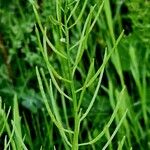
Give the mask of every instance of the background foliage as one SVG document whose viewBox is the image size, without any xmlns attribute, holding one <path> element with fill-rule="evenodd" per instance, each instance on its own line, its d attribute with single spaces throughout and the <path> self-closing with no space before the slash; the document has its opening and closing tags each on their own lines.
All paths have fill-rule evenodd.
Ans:
<svg viewBox="0 0 150 150">
<path fill-rule="evenodd" d="M 126 109 L 128 107 L 128 112 L 125 120 L 114 138 L 109 145 L 108 149 L 128 149 L 132 148 L 149 149 L 150 131 L 150 124 L 149 119 L 150 113 L 149 109 L 150 89 L 150 69 L 149 65 L 150 61 L 150 19 L 149 15 L 150 9 L 150 5 L 148 0 L 128 0 L 124 1 L 118 0 L 106 0 L 103 9 L 87 39 L 82 43 L 81 48 L 83 51 L 82 58 L 78 65 L 79 68 L 75 71 L 75 88 L 78 89 L 83 86 L 88 73 L 89 67 L 94 59 L 94 65 L 91 77 L 95 74 L 103 62 L 106 47 L 109 53 L 124 28 L 124 35 L 119 43 L 116 51 L 112 54 L 111 58 L 107 64 L 103 76 L 101 86 L 92 109 L 84 122 L 80 130 L 79 142 L 86 142 L 97 136 L 99 132 L 103 130 L 104 126 L 109 122 L 110 117 L 114 111 L 119 99 L 119 94 L 122 88 L 126 87 L 118 113 L 115 117 L 115 121 L 111 125 L 104 137 L 92 145 L 83 147 L 80 149 L 102 149 L 110 138 Z M 61 149 L 68 149 L 57 128 L 52 122 L 43 102 L 38 83 L 35 67 L 42 68 L 46 79 L 49 80 L 51 77 L 45 60 L 42 55 L 36 31 L 36 27 L 39 32 L 39 37 L 43 47 L 44 47 L 43 33 L 35 16 L 31 2 L 16 0 L 17 1 L 0 0 L 0 95 L 2 98 L 2 106 L 0 110 L 1 119 L 0 122 L 0 149 L 4 149 L 6 137 L 8 143 L 15 123 L 15 110 L 20 109 L 16 113 L 21 116 L 21 124 L 16 126 L 20 128 L 20 132 L 12 138 L 15 144 L 15 138 L 19 135 L 28 149 L 54 149 L 52 148 Z M 47 28 L 47 36 L 51 42 L 62 54 L 66 54 L 66 38 L 60 23 L 65 24 L 65 17 L 70 15 L 75 6 L 78 1 L 66 0 L 59 1 L 51 0 L 53 1 L 36 0 L 36 7 L 42 26 Z M 87 0 L 78 2 L 80 3 L 76 10 L 73 14 L 69 21 L 68 26 L 71 26 L 77 19 L 85 5 L 85 8 L 82 16 L 74 26 L 69 31 L 70 51 L 70 57 L 75 64 L 77 54 L 77 48 L 72 46 L 80 40 L 85 23 L 92 6 L 96 5 L 87 26 L 86 32 L 88 33 L 88 28 L 96 16 L 101 2 L 97 0 L 89 1 L 84 5 Z M 66 115 L 61 116 L 64 126 L 74 129 L 74 116 L 72 104 L 66 100 L 64 105 L 62 96 L 53 85 L 54 98 L 57 102 L 57 108 L 60 114 L 63 114 L 66 106 Z M 46 48 L 49 62 L 57 72 L 60 75 L 64 78 L 69 79 L 67 64 L 60 56 L 53 52 L 52 47 L 46 42 Z M 86 110 L 93 96 L 98 80 L 98 78 L 85 92 L 81 106 L 84 113 Z M 56 74 L 58 84 L 64 92 L 71 96 L 71 90 L 67 83 L 61 81 Z M 12 107 L 6 124 L 7 127 L 2 128 L 5 121 L 10 106 Z M 49 101 L 51 108 L 53 104 Z M 72 138 L 69 133 L 70 142 Z M 47 98 L 49 93 L 46 92 Z M 79 93 L 76 98 L 79 98 Z"/>
</svg>

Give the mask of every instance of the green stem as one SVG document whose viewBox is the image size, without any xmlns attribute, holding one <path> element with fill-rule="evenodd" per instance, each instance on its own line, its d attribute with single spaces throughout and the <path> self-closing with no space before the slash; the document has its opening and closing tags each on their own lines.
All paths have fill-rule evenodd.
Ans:
<svg viewBox="0 0 150 150">
<path fill-rule="evenodd" d="M 69 31 L 67 23 L 66 13 L 65 15 L 65 25 L 66 37 L 66 41 L 67 47 L 66 45 L 67 55 L 68 60 L 67 58 L 68 68 L 69 76 L 71 83 L 70 85 L 71 91 L 73 102 L 74 118 L 74 133 L 72 146 L 72 150 L 78 150 L 78 139 L 80 124 L 80 115 L 78 114 L 77 101 L 75 89 L 74 82 L 72 74 L 71 59 L 70 57 L 69 44 L 70 46 L 69 41 Z"/>
<path fill-rule="evenodd" d="M 76 110 L 75 117 L 75 121 L 74 119 L 75 122 L 74 135 L 73 139 L 72 150 L 78 150 L 78 138 L 79 134 L 80 122 L 80 114 L 79 116 L 77 111 Z"/>
</svg>

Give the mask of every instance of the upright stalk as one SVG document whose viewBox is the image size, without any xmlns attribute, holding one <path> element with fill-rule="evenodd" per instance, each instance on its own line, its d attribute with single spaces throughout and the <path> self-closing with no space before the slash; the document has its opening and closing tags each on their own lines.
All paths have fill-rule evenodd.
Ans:
<svg viewBox="0 0 150 150">
<path fill-rule="evenodd" d="M 74 82 L 72 74 L 72 71 L 71 62 L 69 48 L 69 31 L 67 23 L 66 13 L 65 15 L 65 26 L 66 42 L 67 57 L 68 59 L 67 58 L 68 69 L 69 77 L 71 82 L 70 85 L 71 91 L 73 102 L 74 119 L 74 132 L 72 146 L 72 150 L 78 150 L 78 137 L 79 133 L 80 121 L 80 115 L 78 114 L 77 101 L 75 89 Z"/>
</svg>

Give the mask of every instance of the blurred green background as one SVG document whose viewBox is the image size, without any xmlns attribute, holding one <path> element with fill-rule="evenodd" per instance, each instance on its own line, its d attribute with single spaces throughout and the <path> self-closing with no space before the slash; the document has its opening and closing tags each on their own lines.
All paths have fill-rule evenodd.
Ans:
<svg viewBox="0 0 150 150">
<path fill-rule="evenodd" d="M 122 88 L 124 84 L 127 89 L 127 95 L 129 103 L 129 114 L 126 127 L 130 128 L 125 143 L 124 149 L 128 149 L 131 145 L 133 149 L 150 149 L 150 123 L 149 119 L 150 115 L 150 44 L 150 0 L 106 0 L 110 3 L 110 8 L 106 8 L 104 7 L 88 38 L 83 55 L 80 66 L 83 73 L 77 72 L 75 73 L 77 87 L 79 87 L 85 82 L 83 82 L 92 59 L 95 58 L 95 70 L 98 70 L 103 60 L 103 56 L 106 48 L 111 49 L 113 46 L 115 41 L 124 28 L 124 36 L 118 46 L 117 55 L 113 54 L 106 68 L 102 81 L 101 90 L 97 99 L 101 99 L 96 101 L 87 120 L 87 125 L 92 132 L 92 137 L 96 135 L 100 129 L 101 130 L 108 120 L 112 113 L 116 102 L 115 100 L 110 100 L 116 98 L 118 93 Z M 29 1 L 17 0 L 0 0 L 0 95 L 2 98 L 2 104 L 6 106 L 6 110 L 13 105 L 13 99 L 15 92 L 17 95 L 21 118 L 26 118 L 31 135 L 30 140 L 25 140 L 25 144 L 31 149 L 40 149 L 41 144 L 45 148 L 52 149 L 55 144 L 57 149 L 64 149 L 59 140 L 60 136 L 58 135 L 56 127 L 51 124 L 50 126 L 53 143 L 49 144 L 49 140 L 46 133 L 48 129 L 44 125 L 45 123 L 43 115 L 49 119 L 43 109 L 44 108 L 37 80 L 35 69 L 36 66 L 44 68 L 44 73 L 47 79 L 49 79 L 48 71 L 41 53 L 39 47 L 35 30 L 35 24 L 39 29 L 31 3 Z M 36 3 L 38 12 L 43 26 L 47 27 L 47 31 L 49 39 L 56 47 L 60 48 L 64 46 L 59 40 L 64 37 L 60 33 L 56 20 L 57 20 L 56 7 L 56 0 L 37 0 Z M 99 5 L 99 0 L 89 0 L 87 4 L 82 17 L 76 26 L 70 29 L 70 43 L 73 45 L 81 35 L 82 29 L 91 6 L 95 4 Z M 63 74 L 61 60 L 54 54 L 49 46 L 47 47 L 51 63 L 58 72 Z M 82 106 L 84 111 L 88 105 L 88 99 L 92 96 L 94 86 L 86 92 Z M 68 17 L 76 2 L 77 1 L 67 0 L 62 0 L 62 8 L 67 2 L 68 10 Z M 70 20 L 70 25 L 75 21 L 85 2 L 81 0 L 76 12 Z M 95 149 L 100 149 L 106 141 L 106 137 L 96 144 Z M 4 137 L 8 134 L 4 132 L 0 138 L 0 149 L 3 149 Z M 112 146 L 108 149 L 116 149 L 119 136 L 114 139 Z M 26 121 L 22 121 L 23 134 L 27 132 L 25 125 Z M 83 137 L 80 138 L 86 141 L 86 136 L 85 129 L 81 130 Z M 71 127 L 73 127 L 72 113 L 70 116 L 69 122 Z M 75 50 L 71 52 L 72 59 L 74 59 L 76 54 Z M 61 20 L 64 22 L 63 12 L 64 14 L 63 7 L 61 10 L 62 16 Z M 70 108 L 70 104 L 67 104 L 69 114 L 72 110 Z M 94 149 L 93 147 L 86 147 L 85 149 Z M 96 13 L 98 9 L 96 6 L 94 14 Z M 113 130 L 113 125 L 110 130 L 111 134 Z M 40 32 L 40 37 L 42 41 L 42 35 Z M 9 120 L 13 117 L 10 115 Z M 94 117 L 96 121 L 92 121 Z M 69 93 L 66 86 L 67 93 Z"/>
</svg>

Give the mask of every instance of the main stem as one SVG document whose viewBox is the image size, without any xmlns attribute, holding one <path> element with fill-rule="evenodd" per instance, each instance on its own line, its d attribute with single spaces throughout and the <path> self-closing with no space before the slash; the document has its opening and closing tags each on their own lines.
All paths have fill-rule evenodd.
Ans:
<svg viewBox="0 0 150 150">
<path fill-rule="evenodd" d="M 80 117 L 78 113 L 77 100 L 75 90 L 74 82 L 72 74 L 72 71 L 71 62 L 69 48 L 69 33 L 67 23 L 66 14 L 65 17 L 65 27 L 66 37 L 67 51 L 68 61 L 67 59 L 68 67 L 69 77 L 71 81 L 70 87 L 71 89 L 72 97 L 73 101 L 74 115 L 74 133 L 72 145 L 72 150 L 78 150 L 78 137 L 79 133 L 80 121 Z"/>
<path fill-rule="evenodd" d="M 74 123 L 75 121 L 74 135 L 73 139 L 72 150 L 78 150 L 78 139 L 80 124 L 80 115 L 79 117 L 77 110 L 75 113 Z"/>
</svg>

